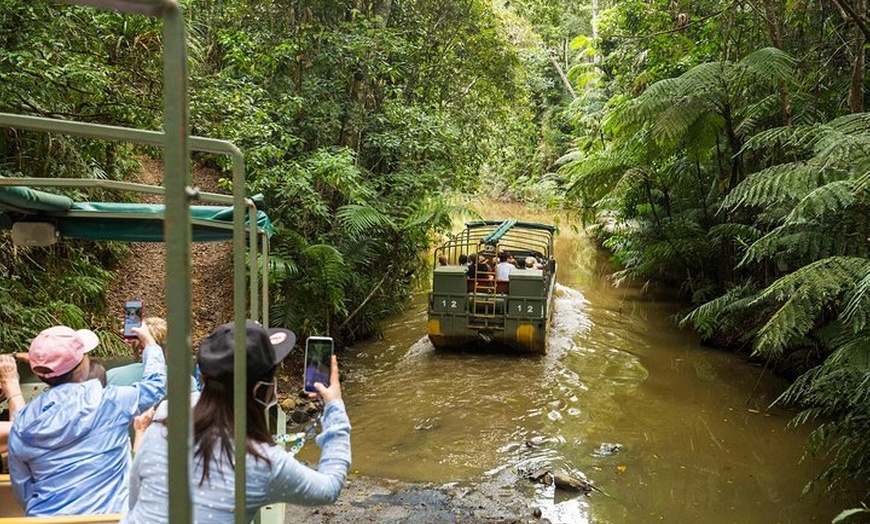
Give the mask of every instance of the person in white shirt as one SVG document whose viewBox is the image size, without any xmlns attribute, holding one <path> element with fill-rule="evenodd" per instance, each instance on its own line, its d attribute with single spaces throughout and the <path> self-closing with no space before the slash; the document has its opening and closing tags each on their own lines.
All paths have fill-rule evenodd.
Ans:
<svg viewBox="0 0 870 524">
<path fill-rule="evenodd" d="M 516 268 L 514 264 L 508 262 L 508 254 L 505 252 L 503 252 L 498 255 L 499 261 L 496 267 L 496 281 L 509 281 L 509 276 L 512 271 Z"/>
</svg>

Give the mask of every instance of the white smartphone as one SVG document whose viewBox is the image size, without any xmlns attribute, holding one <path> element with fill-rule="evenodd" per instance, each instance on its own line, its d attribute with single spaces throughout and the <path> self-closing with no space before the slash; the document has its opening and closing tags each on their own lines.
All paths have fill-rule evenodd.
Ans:
<svg viewBox="0 0 870 524">
<path fill-rule="evenodd" d="M 330 385 L 331 361 L 334 350 L 334 343 L 331 337 L 312 336 L 306 339 L 306 345 L 304 367 L 304 386 L 303 388 L 305 392 L 315 392 L 314 383 L 319 382 L 327 387 Z"/>
<path fill-rule="evenodd" d="M 136 338 L 136 335 L 132 332 L 131 328 L 137 327 L 141 327 L 143 316 L 143 307 L 144 305 L 142 300 L 129 300 L 125 302 L 124 313 L 124 325 L 123 334 L 124 338 Z"/>
</svg>

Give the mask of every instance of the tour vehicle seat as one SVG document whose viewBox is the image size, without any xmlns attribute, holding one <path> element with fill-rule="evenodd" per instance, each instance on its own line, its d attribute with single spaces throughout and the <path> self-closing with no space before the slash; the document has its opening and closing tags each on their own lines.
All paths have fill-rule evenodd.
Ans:
<svg viewBox="0 0 870 524">
<path fill-rule="evenodd" d="M 122 514 L 118 514 L 57 516 L 47 517 L 0 517 L 0 524 L 117 524 L 122 519 Z"/>
<path fill-rule="evenodd" d="M 0 524 L 114 524 L 120 522 L 122 514 L 75 515 L 44 517 L 26 517 L 23 510 L 14 497 L 9 474 L 0 475 Z"/>
</svg>

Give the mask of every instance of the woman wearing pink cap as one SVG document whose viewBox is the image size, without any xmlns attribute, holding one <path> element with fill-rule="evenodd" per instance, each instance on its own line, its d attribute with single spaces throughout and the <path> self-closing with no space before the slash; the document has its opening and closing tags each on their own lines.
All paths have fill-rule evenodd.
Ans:
<svg viewBox="0 0 870 524">
<path fill-rule="evenodd" d="M 142 344 L 145 369 L 142 381 L 131 386 L 103 386 L 97 379 L 89 380 L 90 362 L 86 353 L 100 344 L 97 335 L 87 329 L 77 330 L 64 326 L 55 326 L 41 332 L 30 344 L 29 361 L 34 374 L 51 387 L 17 413 L 9 437 L 9 463 L 13 492 L 28 516 L 41 516 L 120 513 L 126 508 L 129 490 L 130 443 L 128 429 L 133 417 L 154 405 L 165 395 L 166 368 L 162 349 L 154 341 L 147 327 L 137 328 L 136 333 Z"/>
</svg>

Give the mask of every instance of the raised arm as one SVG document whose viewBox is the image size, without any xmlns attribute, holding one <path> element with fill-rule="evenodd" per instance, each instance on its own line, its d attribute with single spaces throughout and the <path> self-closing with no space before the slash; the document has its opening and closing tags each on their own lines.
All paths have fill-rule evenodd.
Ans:
<svg viewBox="0 0 870 524">
<path fill-rule="evenodd" d="M 290 455 L 282 451 L 282 456 L 273 464 L 273 477 L 268 489 L 267 497 L 270 502 L 286 502 L 302 505 L 319 505 L 334 503 L 341 491 L 351 462 L 350 435 L 350 425 L 343 401 L 340 399 L 331 401 L 325 406 L 322 420 L 323 430 L 316 440 L 321 450 L 321 457 L 316 471 L 300 463 Z"/>
<path fill-rule="evenodd" d="M 294 458 L 285 453 L 280 456 L 273 469 L 273 475 L 267 496 L 270 502 L 282 501 L 303 505 L 315 505 L 332 503 L 337 499 L 342 489 L 351 461 L 350 434 L 351 427 L 342 398 L 336 357 L 332 356 L 330 386 L 326 387 L 320 383 L 314 383 L 318 393 L 309 394 L 313 397 L 320 397 L 326 402 L 322 419 L 323 432 L 315 439 L 321 450 L 321 457 L 316 471 L 301 464 Z"/>
<path fill-rule="evenodd" d="M 11 355 L 0 355 L 0 387 L 5 394 L 9 404 L 10 422 L 14 419 L 14 414 L 25 406 L 25 401 L 20 389 L 19 378 L 15 358 Z"/>
<path fill-rule="evenodd" d="M 9 404 L 10 418 L 9 422 L 0 423 L 0 450 L 6 451 L 8 440 L 10 436 L 12 423 L 17 412 L 25 406 L 25 402 L 21 392 L 15 358 L 11 355 L 0 355 L 0 386 L 6 394 Z M 22 507 L 26 507 L 26 503 L 31 497 L 34 485 L 33 478 L 29 466 L 23 462 L 15 455 L 9 455 L 8 460 L 11 476 L 13 495 Z"/>
<path fill-rule="evenodd" d="M 154 406 L 164 398 L 166 393 L 166 367 L 164 354 L 162 349 L 154 340 L 146 324 L 144 324 L 140 327 L 131 329 L 140 340 L 140 347 L 143 347 L 143 362 L 144 366 L 142 379 L 130 386 L 119 386 L 113 387 L 113 393 L 124 408 L 124 416 L 132 420 L 133 416 L 138 415 Z"/>
</svg>

